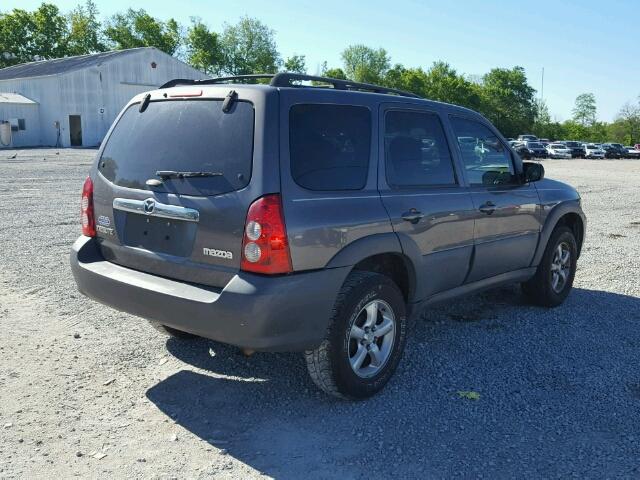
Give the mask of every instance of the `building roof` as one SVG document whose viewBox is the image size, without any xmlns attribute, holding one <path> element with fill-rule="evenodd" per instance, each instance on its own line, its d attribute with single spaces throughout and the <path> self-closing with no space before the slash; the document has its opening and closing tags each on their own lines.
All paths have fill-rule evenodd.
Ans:
<svg viewBox="0 0 640 480">
<path fill-rule="evenodd" d="M 0 104 L 31 104 L 36 105 L 38 103 L 22 95 L 15 93 L 4 93 L 0 92 Z"/>
<path fill-rule="evenodd" d="M 153 47 L 140 47 L 131 49 L 105 52 L 93 54 L 69 57 L 57 59 L 39 61 L 26 63 L 0 69 L 0 80 L 16 79 L 21 78 L 47 76 L 70 72 L 71 71 L 95 66 L 113 59 L 146 50 L 157 50 Z"/>
</svg>

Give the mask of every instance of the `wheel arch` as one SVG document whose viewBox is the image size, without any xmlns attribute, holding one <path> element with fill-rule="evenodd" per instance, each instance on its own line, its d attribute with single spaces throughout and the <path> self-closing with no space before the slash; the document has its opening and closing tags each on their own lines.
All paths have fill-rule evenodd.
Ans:
<svg viewBox="0 0 640 480">
<path fill-rule="evenodd" d="M 563 225 L 569 227 L 575 235 L 579 256 L 584 242 L 586 226 L 586 218 L 577 201 L 573 201 L 561 204 L 554 208 L 548 216 L 543 227 L 532 265 L 537 266 L 541 260 L 551 235 L 557 226 Z"/>
<path fill-rule="evenodd" d="M 395 233 L 386 233 L 373 235 L 359 239 L 349 244 L 333 257 L 327 265 L 328 268 L 351 266 L 353 270 L 368 271 L 388 275 L 398 286 L 403 294 L 405 301 L 410 302 L 415 298 L 416 286 L 416 271 L 414 263 L 403 251 L 399 240 Z"/>
</svg>

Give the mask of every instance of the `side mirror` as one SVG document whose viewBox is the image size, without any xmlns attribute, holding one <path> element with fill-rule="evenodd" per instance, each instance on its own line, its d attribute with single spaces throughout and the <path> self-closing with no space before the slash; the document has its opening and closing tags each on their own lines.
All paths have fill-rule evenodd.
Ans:
<svg viewBox="0 0 640 480">
<path fill-rule="evenodd" d="M 544 169 L 543 165 L 539 163 L 529 162 L 523 162 L 524 179 L 526 183 L 535 182 L 544 179 Z"/>
</svg>

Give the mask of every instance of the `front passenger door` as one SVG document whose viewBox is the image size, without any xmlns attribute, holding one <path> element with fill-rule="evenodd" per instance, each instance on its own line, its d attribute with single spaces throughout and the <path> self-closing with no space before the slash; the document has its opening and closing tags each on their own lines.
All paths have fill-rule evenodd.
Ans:
<svg viewBox="0 0 640 480">
<path fill-rule="evenodd" d="M 532 184 L 524 184 L 516 174 L 514 163 L 510 151 L 489 126 L 476 120 L 458 116 L 450 116 L 451 124 L 457 141 L 465 176 L 469 186 L 475 210 L 474 243 L 475 247 L 474 258 L 467 283 L 524 268 L 530 266 L 537 244 L 540 230 L 538 207 L 539 200 L 537 191 Z"/>
</svg>

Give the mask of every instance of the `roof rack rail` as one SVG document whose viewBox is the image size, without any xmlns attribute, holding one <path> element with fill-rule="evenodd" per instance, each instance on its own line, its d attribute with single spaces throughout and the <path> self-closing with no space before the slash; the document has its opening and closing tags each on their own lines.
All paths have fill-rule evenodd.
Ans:
<svg viewBox="0 0 640 480">
<path fill-rule="evenodd" d="M 291 83 L 295 81 L 313 81 L 330 84 L 336 89 L 343 90 L 351 90 L 377 93 L 390 94 L 415 98 L 423 98 L 413 93 L 372 84 L 356 82 L 349 80 L 345 80 L 319 76 L 315 76 L 303 74 L 287 73 L 277 73 L 271 80 L 270 85 L 277 87 L 292 87 L 299 86 Z"/>
<path fill-rule="evenodd" d="M 278 73 L 276 74 L 262 74 L 242 75 L 222 77 L 199 80 L 187 79 L 174 79 L 169 81 L 160 87 L 161 89 L 174 87 L 180 85 L 199 85 L 229 83 L 238 83 L 256 80 L 270 79 L 269 85 L 276 87 L 304 87 L 304 85 L 298 85 L 292 82 L 307 81 L 313 81 L 332 85 L 334 89 L 341 90 L 348 90 L 388 94 L 416 98 L 423 98 L 418 95 L 401 90 L 376 85 L 326 77 L 292 73 Z"/>
<path fill-rule="evenodd" d="M 189 79 L 174 79 L 167 82 L 158 88 L 162 89 L 182 85 L 200 85 L 224 83 L 238 83 L 261 79 L 271 79 L 276 75 L 272 74 L 252 74 L 250 75 L 243 75 L 220 77 L 199 80 Z"/>
</svg>

